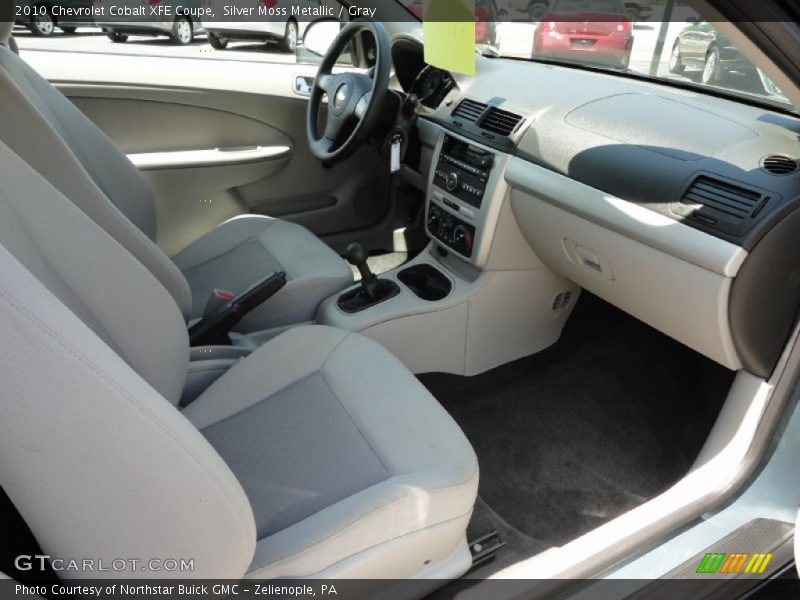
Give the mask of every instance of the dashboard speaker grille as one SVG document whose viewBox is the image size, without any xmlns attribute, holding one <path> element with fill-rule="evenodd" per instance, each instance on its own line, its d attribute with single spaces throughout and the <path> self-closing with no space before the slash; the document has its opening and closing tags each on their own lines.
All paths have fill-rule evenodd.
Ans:
<svg viewBox="0 0 800 600">
<path fill-rule="evenodd" d="M 700 176 L 692 184 L 681 199 L 681 203 L 692 207 L 696 213 L 724 221 L 737 223 L 755 216 L 763 205 L 765 200 L 764 195 L 760 192 L 742 187 L 706 176 Z"/>
<path fill-rule="evenodd" d="M 764 170 L 775 175 L 788 175 L 797 171 L 798 169 L 798 163 L 796 159 L 783 155 L 771 155 L 765 158 L 764 158 L 761 165 Z"/>
<path fill-rule="evenodd" d="M 480 124 L 480 127 L 491 132 L 506 136 L 510 135 L 517 127 L 522 120 L 521 116 L 514 113 L 493 107 L 489 111 L 484 117 Z"/>
<path fill-rule="evenodd" d="M 571 291 L 565 291 L 567 292 L 562 292 L 556 295 L 553 301 L 552 306 L 552 311 L 558 311 L 562 310 L 566 308 L 570 305 L 573 295 Z"/>
<path fill-rule="evenodd" d="M 486 110 L 488 105 L 469 99 L 463 99 L 452 112 L 452 117 L 462 119 L 466 121 L 475 123 Z"/>
</svg>

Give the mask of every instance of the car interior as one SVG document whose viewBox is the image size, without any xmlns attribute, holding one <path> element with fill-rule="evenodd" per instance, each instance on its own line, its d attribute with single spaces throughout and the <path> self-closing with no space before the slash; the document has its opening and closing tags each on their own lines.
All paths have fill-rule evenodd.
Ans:
<svg viewBox="0 0 800 600">
<path fill-rule="evenodd" d="M 622 550 L 622 538 L 645 544 L 669 515 L 725 487 L 726 466 L 736 464 L 766 405 L 800 306 L 800 118 L 789 109 L 600 69 L 476 54 L 476 75 L 453 73 L 426 63 L 424 46 L 400 4 L 381 3 L 382 19 L 350 21 L 316 64 L 271 64 L 264 78 L 249 77 L 245 62 L 162 58 L 158 68 L 115 68 L 112 54 L 87 65 L 65 56 L 18 55 L 8 14 L 0 26 L 0 357 L 0 470 L 4 526 L 18 532 L 2 555 L 192 557 L 198 579 L 346 578 L 417 579 L 419 597 L 450 580 L 525 572 L 557 577 L 578 564 L 595 571 Z M 770 72 L 792 99 L 791 85 Z M 143 577 L 129 568 L 113 576 Z"/>
</svg>

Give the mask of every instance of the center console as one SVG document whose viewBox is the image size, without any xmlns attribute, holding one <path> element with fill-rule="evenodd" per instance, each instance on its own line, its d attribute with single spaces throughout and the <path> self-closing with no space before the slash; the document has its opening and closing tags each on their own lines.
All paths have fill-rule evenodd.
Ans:
<svg viewBox="0 0 800 600">
<path fill-rule="evenodd" d="M 427 180 L 414 179 L 414 185 L 426 185 L 425 228 L 431 243 L 408 263 L 377 276 L 368 269 L 366 248 L 348 247 L 347 258 L 361 272 L 362 282 L 322 302 L 314 322 L 359 332 L 380 342 L 415 373 L 434 371 L 472 375 L 544 349 L 558 338 L 579 288 L 545 268 L 517 227 L 504 174 L 511 156 L 423 120 L 419 120 L 420 134 L 427 141 L 422 172 L 427 172 Z"/>
<path fill-rule="evenodd" d="M 497 185 L 500 170 L 499 159 L 493 151 L 468 142 L 446 132 L 439 143 L 435 167 L 432 171 L 428 195 L 426 222 L 426 231 L 438 244 L 457 254 L 476 266 L 481 266 L 486 253 L 482 251 L 491 236 L 486 221 L 492 211 L 487 205 L 491 204 L 494 190 Z"/>
</svg>

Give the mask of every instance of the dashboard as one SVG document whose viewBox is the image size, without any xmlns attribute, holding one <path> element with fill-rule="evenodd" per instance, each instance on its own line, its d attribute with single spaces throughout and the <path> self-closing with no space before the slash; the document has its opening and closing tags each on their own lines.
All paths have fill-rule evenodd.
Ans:
<svg viewBox="0 0 800 600">
<path fill-rule="evenodd" d="M 452 75 L 425 65 L 420 43 L 402 38 L 392 46 L 397 80 L 404 91 L 425 98 L 418 125 L 427 160 L 419 166 L 436 222 L 472 222 L 476 249 L 461 257 L 482 269 L 480 242 L 492 244 L 480 207 L 473 222 L 463 216 L 476 211 L 462 191 L 448 190 L 448 178 L 453 171 L 461 182 L 470 171 L 442 164 L 468 147 L 471 153 L 489 153 L 496 166 L 481 197 L 497 197 L 509 205 L 531 248 L 549 268 L 731 369 L 744 368 L 764 378 L 770 374 L 795 321 L 800 295 L 800 119 L 766 108 L 636 78 L 531 62 L 477 57 L 477 76 Z M 452 244 L 428 230 L 433 239 L 452 250 Z"/>
</svg>

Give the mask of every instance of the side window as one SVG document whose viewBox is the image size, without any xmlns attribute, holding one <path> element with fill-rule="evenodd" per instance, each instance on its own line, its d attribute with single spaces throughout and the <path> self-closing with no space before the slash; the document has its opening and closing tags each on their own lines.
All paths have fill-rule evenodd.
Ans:
<svg viewBox="0 0 800 600">
<path fill-rule="evenodd" d="M 251 8 L 246 3 L 223 0 L 17 0 L 15 36 L 23 56 L 28 52 L 69 52 L 82 55 L 97 54 L 126 55 L 285 64 L 318 62 L 341 27 L 338 17 L 346 14 L 337 0 L 253 0 Z M 340 60 L 341 65 L 351 64 L 351 53 L 344 53 Z"/>
</svg>

